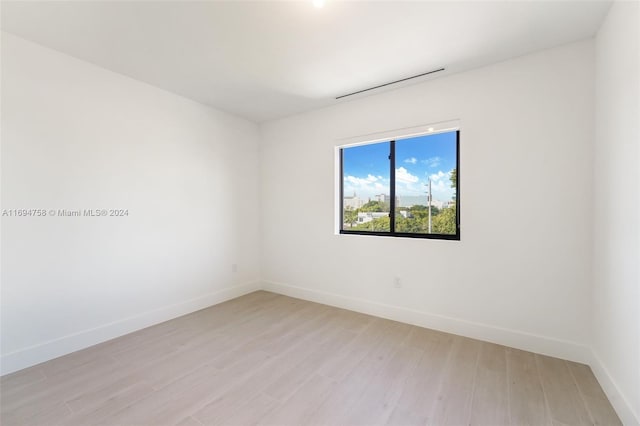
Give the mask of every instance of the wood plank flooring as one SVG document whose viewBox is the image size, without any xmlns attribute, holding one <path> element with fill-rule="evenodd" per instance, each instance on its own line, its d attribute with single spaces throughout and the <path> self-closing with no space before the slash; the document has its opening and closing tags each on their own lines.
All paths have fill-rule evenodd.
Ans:
<svg viewBox="0 0 640 426">
<path fill-rule="evenodd" d="M 266 425 L 620 425 L 620 421 L 588 366 L 265 292 L 259 291 L 3 377 L 0 381 L 0 421 L 5 425 Z"/>
</svg>

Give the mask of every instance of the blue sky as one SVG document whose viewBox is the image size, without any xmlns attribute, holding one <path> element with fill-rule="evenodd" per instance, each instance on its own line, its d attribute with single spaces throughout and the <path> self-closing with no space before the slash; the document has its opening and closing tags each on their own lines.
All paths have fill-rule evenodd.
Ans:
<svg viewBox="0 0 640 426">
<path fill-rule="evenodd" d="M 456 132 L 443 133 L 396 140 L 396 195 L 401 196 L 421 196 L 426 194 L 428 179 L 431 178 L 433 196 L 434 200 L 446 201 L 451 199 L 454 192 L 450 185 L 449 175 L 456 163 Z M 351 195 L 355 192 L 360 198 L 367 198 L 377 194 L 389 194 L 389 142 L 384 142 L 373 144 L 345 148 L 343 152 L 344 190 L 345 195 Z"/>
</svg>

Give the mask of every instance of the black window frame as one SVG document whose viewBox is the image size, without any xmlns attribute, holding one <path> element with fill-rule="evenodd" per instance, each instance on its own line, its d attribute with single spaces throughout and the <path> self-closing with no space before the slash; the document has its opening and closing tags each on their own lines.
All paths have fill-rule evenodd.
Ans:
<svg viewBox="0 0 640 426">
<path fill-rule="evenodd" d="M 456 136 L 456 186 L 455 190 L 456 198 L 456 234 L 431 234 L 395 232 L 396 204 L 396 178 L 395 174 L 396 166 L 395 146 L 396 140 L 401 140 L 406 138 L 394 138 L 389 140 L 390 150 L 389 156 L 390 176 L 390 210 L 389 214 L 390 222 L 390 232 L 376 231 L 347 230 L 343 229 L 344 225 L 344 169 L 343 165 L 344 155 L 344 149 L 349 147 L 339 147 L 340 197 L 339 233 L 343 235 L 362 235 L 392 237 L 398 237 L 428 239 L 449 240 L 459 241 L 461 239 L 460 230 L 460 148 L 460 130 L 455 130 Z M 446 131 L 442 132 L 434 132 L 431 134 L 444 133 L 449 133 L 454 131 Z M 381 142 L 371 142 L 372 144 Z"/>
</svg>

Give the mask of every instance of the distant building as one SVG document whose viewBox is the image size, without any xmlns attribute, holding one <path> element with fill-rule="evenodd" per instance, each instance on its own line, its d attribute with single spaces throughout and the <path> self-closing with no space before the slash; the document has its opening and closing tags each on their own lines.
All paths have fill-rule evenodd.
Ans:
<svg viewBox="0 0 640 426">
<path fill-rule="evenodd" d="M 447 207 L 448 203 L 449 202 L 437 200 L 433 199 L 435 200 L 432 200 L 432 204 L 430 204 L 434 207 L 436 207 L 441 210 L 446 207 Z"/>
<path fill-rule="evenodd" d="M 415 206 L 428 206 L 427 196 L 426 195 L 422 196 L 396 196 L 396 206 L 409 208 Z M 431 207 L 437 207 L 438 209 L 442 209 L 450 205 L 451 202 L 444 201 L 433 199 L 431 203 Z"/>
<path fill-rule="evenodd" d="M 362 224 L 370 222 L 374 220 L 375 219 L 389 216 L 389 212 L 360 212 L 358 213 L 357 222 L 358 224 Z"/>
<path fill-rule="evenodd" d="M 371 201 L 376 201 L 384 203 L 390 203 L 390 196 L 385 194 L 377 194 L 379 195 L 374 195 L 372 199 L 371 197 Z"/>
<path fill-rule="evenodd" d="M 365 203 L 366 205 L 366 201 L 357 197 L 356 193 L 354 191 L 353 196 L 345 196 L 343 200 L 343 205 L 345 209 L 350 209 L 355 210 L 361 208 Z"/>
<path fill-rule="evenodd" d="M 427 196 L 426 195 L 422 196 L 396 196 L 396 207 L 411 207 L 416 205 L 420 205 L 427 206 Z"/>
</svg>

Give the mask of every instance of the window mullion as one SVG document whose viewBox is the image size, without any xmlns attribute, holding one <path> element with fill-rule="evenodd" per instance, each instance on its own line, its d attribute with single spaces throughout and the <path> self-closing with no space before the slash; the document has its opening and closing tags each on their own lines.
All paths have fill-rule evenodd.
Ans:
<svg viewBox="0 0 640 426">
<path fill-rule="evenodd" d="M 395 233 L 395 209 L 396 199 L 395 192 L 396 194 L 395 175 L 395 139 L 390 142 L 390 153 L 389 157 L 390 167 L 390 203 L 389 201 L 390 211 L 389 215 L 390 221 L 390 233 Z"/>
<path fill-rule="evenodd" d="M 341 148 L 339 152 L 339 157 L 340 189 L 339 187 L 340 195 L 339 193 L 340 201 L 340 226 L 339 228 L 341 232 L 344 227 L 344 168 L 344 149 Z"/>
</svg>

